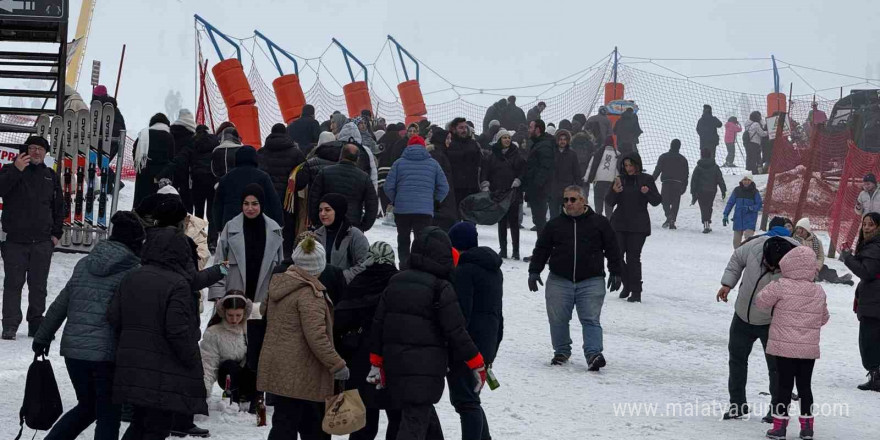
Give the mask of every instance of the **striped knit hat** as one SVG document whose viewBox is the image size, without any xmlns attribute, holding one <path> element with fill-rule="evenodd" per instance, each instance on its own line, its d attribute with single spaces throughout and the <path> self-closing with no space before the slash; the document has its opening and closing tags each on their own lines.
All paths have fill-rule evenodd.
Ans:
<svg viewBox="0 0 880 440">
<path fill-rule="evenodd" d="M 377 241 L 370 246 L 368 257 L 365 263 L 366 266 L 371 266 L 375 264 L 386 264 L 395 265 L 395 254 L 390 244 L 381 241 Z"/>
<path fill-rule="evenodd" d="M 323 272 L 326 266 L 326 255 L 324 247 L 314 239 L 314 237 L 308 236 L 300 242 L 292 254 L 292 258 L 294 265 L 302 269 L 311 275 L 317 277 Z"/>
</svg>

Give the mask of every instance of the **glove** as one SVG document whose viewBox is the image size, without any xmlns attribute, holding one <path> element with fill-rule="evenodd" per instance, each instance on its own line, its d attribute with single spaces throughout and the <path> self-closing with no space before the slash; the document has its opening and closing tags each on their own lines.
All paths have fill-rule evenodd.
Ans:
<svg viewBox="0 0 880 440">
<path fill-rule="evenodd" d="M 345 381 L 349 379 L 350 377 L 350 369 L 346 366 L 343 367 L 343 368 L 334 373 L 334 379 L 338 381 Z"/>
<path fill-rule="evenodd" d="M 726 193 L 724 192 L 722 192 L 722 200 L 725 200 L 726 198 Z"/>
<path fill-rule="evenodd" d="M 729 223 L 729 221 L 727 217 L 724 217 L 722 221 L 724 227 L 727 227 Z"/>
<path fill-rule="evenodd" d="M 620 289 L 622 285 L 622 280 L 620 275 L 610 275 L 608 280 L 608 284 L 607 284 L 609 291 L 613 292 Z"/>
<path fill-rule="evenodd" d="M 50 346 L 49 344 L 44 344 L 40 343 L 35 340 L 32 344 L 32 349 L 36 355 L 48 355 Z"/>
<path fill-rule="evenodd" d="M 536 292 L 539 290 L 538 285 L 544 286 L 539 273 L 530 273 L 528 280 L 528 285 L 531 292 Z"/>
<path fill-rule="evenodd" d="M 216 266 L 218 266 L 221 273 L 224 277 L 228 275 L 228 266 L 225 264 L 219 264 Z"/>
<path fill-rule="evenodd" d="M 371 367 L 370 371 L 368 374 L 366 381 L 371 384 L 376 385 L 377 390 L 385 388 L 386 383 L 384 369 L 375 365 Z"/>
<path fill-rule="evenodd" d="M 516 178 L 515 178 L 511 186 L 511 188 L 517 188 L 521 186 L 521 182 L 520 179 Z"/>
<path fill-rule="evenodd" d="M 490 183 L 487 181 L 483 181 L 480 185 L 482 193 L 483 192 L 489 192 L 490 188 Z"/>
<path fill-rule="evenodd" d="M 487 380 L 487 371 L 485 365 L 482 365 L 472 370 L 472 374 L 473 373 L 477 383 L 474 389 L 474 393 L 479 393 L 484 386 Z"/>
</svg>

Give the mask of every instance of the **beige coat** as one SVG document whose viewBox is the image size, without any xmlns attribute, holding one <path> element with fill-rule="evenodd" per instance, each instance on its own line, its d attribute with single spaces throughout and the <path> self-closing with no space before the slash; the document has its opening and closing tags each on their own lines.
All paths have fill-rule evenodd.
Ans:
<svg viewBox="0 0 880 440">
<path fill-rule="evenodd" d="M 206 266 L 211 256 L 208 246 L 208 237 L 207 232 L 208 222 L 189 213 L 184 222 L 184 233 L 194 241 L 197 246 L 197 251 L 199 258 L 198 270 L 202 270 Z"/>
<path fill-rule="evenodd" d="M 333 325 L 331 305 L 325 294 L 326 288 L 314 277 L 292 265 L 285 273 L 276 275 L 272 278 L 266 303 L 267 329 L 259 361 L 257 384 L 259 390 L 286 397 L 323 403 L 334 391 L 333 374 L 345 367 L 345 362 L 334 349 L 332 331 Z"/>
</svg>

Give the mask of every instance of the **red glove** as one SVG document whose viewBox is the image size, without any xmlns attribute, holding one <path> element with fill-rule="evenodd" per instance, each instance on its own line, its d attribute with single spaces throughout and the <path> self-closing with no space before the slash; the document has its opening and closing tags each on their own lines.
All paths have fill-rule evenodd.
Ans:
<svg viewBox="0 0 880 440">
<path fill-rule="evenodd" d="M 375 385 L 377 389 L 382 389 L 386 387 L 386 381 L 385 372 L 383 366 L 383 357 L 374 354 L 370 354 L 371 369 L 366 379 L 367 383 Z"/>
<path fill-rule="evenodd" d="M 479 393 L 485 384 L 487 379 L 487 373 L 482 355 L 478 353 L 476 356 L 467 362 L 467 366 L 471 369 L 477 382 L 474 391 L 475 393 Z"/>
</svg>

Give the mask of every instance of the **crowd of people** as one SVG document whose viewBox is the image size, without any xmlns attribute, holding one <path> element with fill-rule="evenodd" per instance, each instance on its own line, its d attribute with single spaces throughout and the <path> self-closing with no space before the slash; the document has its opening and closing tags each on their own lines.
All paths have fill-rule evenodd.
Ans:
<svg viewBox="0 0 880 440">
<path fill-rule="evenodd" d="M 614 125 L 604 107 L 588 118 L 581 113 L 552 126 L 541 119 L 544 102 L 524 113 L 513 96 L 489 107 L 479 137 L 472 122 L 459 117 L 442 126 L 429 123 L 389 124 L 366 111 L 352 120 L 337 112 L 320 124 L 310 104 L 289 125 L 275 124 L 260 151 L 243 143 L 235 126 L 225 122 L 213 132 L 182 109 L 175 122 L 157 113 L 138 137 L 133 154 L 136 169 L 134 210 L 114 214 L 111 235 L 83 258 L 43 318 L 51 253 L 61 235 L 63 211 L 58 175 L 42 162 L 49 145 L 40 137 L 30 137 L 13 164 L 0 169 L 4 241 L 3 339 L 14 339 L 21 320 L 20 289 L 27 279 L 30 297 L 27 319 L 35 353 L 45 355 L 64 320 L 61 349 L 79 404 L 63 416 L 46 438 L 72 438 L 96 421 L 96 439 L 118 439 L 121 419 L 131 421 L 123 439 L 165 438 L 169 434 L 204 437 L 210 433 L 194 424 L 195 414 L 208 414 L 207 400 L 217 387 L 240 408 L 257 414 L 264 403 L 274 407 L 269 438 L 330 439 L 321 426 L 327 398 L 344 390 L 358 390 L 366 411 L 366 426 L 348 438 L 376 439 L 382 410 L 388 419 L 385 439 L 443 439 L 435 408 L 447 384 L 464 440 L 492 438 L 480 397 L 503 339 L 503 259 L 519 260 L 524 204 L 529 205 L 538 242 L 526 257 L 529 289 L 537 293 L 547 267 L 545 294 L 554 366 L 571 362 L 570 319 L 575 308 L 583 331 L 583 353 L 590 372 L 606 367 L 600 317 L 607 290 L 634 304 L 643 300 L 641 251 L 652 231 L 649 206 L 664 206 L 664 227 L 675 231 L 681 198 L 690 184 L 693 205 L 699 202 L 704 233 L 710 233 L 717 190 L 726 201 L 723 225 L 733 213 L 734 249 L 716 299 L 727 302 L 730 290 L 739 285 L 729 342 L 731 407 L 724 418 L 739 418 L 748 412 L 745 391 L 749 353 L 758 338 L 765 347 L 773 406 L 766 419 L 774 424 L 767 436 L 784 439 L 793 384 L 801 395 L 801 437 L 812 435 L 810 378 L 818 350 L 819 331 L 829 317 L 820 281 L 855 284 L 825 265 L 823 247 L 807 219 L 774 218 L 767 233 L 754 236 L 762 201 L 750 171 L 729 194 L 715 156 L 721 124 L 707 104 L 697 125 L 702 158 L 692 170 L 676 138 L 649 175 L 638 152 L 639 117 L 629 108 Z M 870 380 L 858 388 L 880 392 L 880 243 L 876 177 L 867 175 L 856 209 L 863 220 L 854 252 L 844 251 L 843 260 L 859 279 L 854 308 L 860 322 L 859 347 Z M 480 241 L 475 224 L 461 220 L 460 203 L 485 194 L 508 203 L 497 218 L 498 248 Z M 732 165 L 736 132 L 755 140 L 767 134 L 757 114 L 743 130 L 733 117 L 725 126 L 726 164 Z M 366 234 L 380 218 L 397 229 L 397 256 L 389 243 L 369 241 Z M 214 309 L 203 333 L 200 318 L 202 306 Z"/>
</svg>

